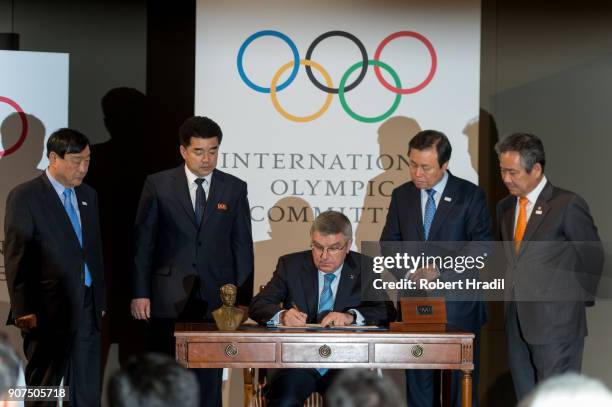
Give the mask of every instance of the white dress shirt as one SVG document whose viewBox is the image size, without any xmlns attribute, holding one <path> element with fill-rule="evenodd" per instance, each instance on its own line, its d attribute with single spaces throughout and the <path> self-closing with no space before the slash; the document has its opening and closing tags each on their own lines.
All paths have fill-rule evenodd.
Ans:
<svg viewBox="0 0 612 407">
<path fill-rule="evenodd" d="M 535 204 L 540 194 L 544 188 L 547 182 L 546 176 L 543 176 L 539 184 L 530 192 L 526 196 L 528 202 L 526 208 L 526 223 L 528 223 Z M 513 231 L 515 231 L 519 213 L 520 207 L 520 197 L 517 197 L 516 200 L 515 214 Z"/>
<path fill-rule="evenodd" d="M 196 196 L 197 184 L 195 180 L 202 177 L 199 177 L 191 172 L 185 164 L 185 169 L 192 206 L 195 211 L 195 204 Z M 207 200 L 208 200 L 210 187 L 212 176 L 212 172 L 206 176 L 202 178 L 205 180 L 202 184 Z"/>
</svg>

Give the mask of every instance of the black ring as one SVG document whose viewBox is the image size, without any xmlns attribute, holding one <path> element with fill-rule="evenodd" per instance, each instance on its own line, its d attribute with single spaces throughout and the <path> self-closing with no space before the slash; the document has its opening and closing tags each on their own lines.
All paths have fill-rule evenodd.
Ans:
<svg viewBox="0 0 612 407">
<path fill-rule="evenodd" d="M 359 85 L 366 75 L 368 66 L 368 57 L 367 52 L 362 42 L 352 34 L 344 31 L 330 31 L 320 35 L 314 40 L 309 47 L 306 54 L 305 59 L 310 61 L 314 49 L 320 42 L 329 37 L 338 36 L 344 37 L 354 42 L 357 46 L 362 54 L 363 62 L 362 68 L 360 73 L 356 80 L 345 88 L 345 92 L 347 92 Z M 315 77 L 310 66 L 306 66 L 306 71 L 309 78 L 316 87 L 321 90 L 328 93 L 338 94 L 338 88 L 330 88 L 320 83 Z"/>
</svg>

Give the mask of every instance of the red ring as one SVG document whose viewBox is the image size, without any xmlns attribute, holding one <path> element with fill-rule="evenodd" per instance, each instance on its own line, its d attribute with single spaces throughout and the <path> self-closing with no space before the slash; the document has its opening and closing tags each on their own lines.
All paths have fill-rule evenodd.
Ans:
<svg viewBox="0 0 612 407">
<path fill-rule="evenodd" d="M 27 135 L 28 129 L 28 124 L 27 117 L 23 110 L 16 102 L 11 99 L 7 97 L 0 96 L 0 102 L 6 103 L 15 109 L 19 115 L 22 123 L 22 131 L 20 136 L 17 142 L 13 146 L 9 148 L 4 150 L 0 150 L 0 158 L 7 156 L 15 152 L 21 147 L 25 140 Z"/>
<path fill-rule="evenodd" d="M 424 36 L 416 32 L 410 31 L 399 31 L 388 36 L 381 42 L 376 50 L 374 57 L 375 60 L 379 60 L 381 54 L 384 47 L 391 41 L 400 37 L 412 37 L 417 39 L 423 43 L 427 48 L 430 54 L 432 63 L 431 62 L 431 67 L 428 75 L 423 82 L 416 86 L 411 88 L 398 88 L 391 85 L 385 80 L 378 66 L 374 66 L 374 70 L 377 77 L 383 86 L 394 93 L 405 94 L 415 93 L 421 90 L 429 84 L 433 78 L 437 67 L 437 56 L 434 48 L 430 41 Z"/>
</svg>

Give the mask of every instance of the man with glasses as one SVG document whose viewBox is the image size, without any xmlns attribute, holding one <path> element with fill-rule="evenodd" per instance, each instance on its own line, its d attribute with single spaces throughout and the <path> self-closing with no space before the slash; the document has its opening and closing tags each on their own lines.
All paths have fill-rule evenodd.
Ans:
<svg viewBox="0 0 612 407">
<path fill-rule="evenodd" d="M 349 220 L 344 214 L 334 211 L 327 211 L 320 214 L 315 220 L 311 228 L 311 250 L 289 254 L 281 257 L 271 280 L 253 300 L 249 310 L 250 317 L 262 325 L 282 325 L 296 327 L 317 323 L 324 327 L 330 326 L 359 325 L 384 325 L 394 318 L 394 308 L 386 302 L 362 301 L 362 263 L 366 263 L 363 256 L 350 250 L 352 243 L 352 228 Z M 312 368 L 310 369 L 282 369 L 272 372 L 267 395 L 269 406 L 302 406 L 310 394 L 316 391 L 323 395 L 338 371 Z"/>
<path fill-rule="evenodd" d="M 408 153 L 411 181 L 399 186 L 393 191 L 388 215 L 380 240 L 384 242 L 419 242 L 415 247 L 427 246 L 427 242 L 458 242 L 454 248 L 456 255 L 465 255 L 466 250 L 479 250 L 481 255 L 485 252 L 477 247 L 478 243 L 468 245 L 460 242 L 479 242 L 492 241 L 491 222 L 483 189 L 470 182 L 452 175 L 448 169 L 452 149 L 448 139 L 441 131 L 425 130 L 416 134 L 409 143 Z M 477 394 L 480 330 L 486 321 L 486 310 L 484 302 L 472 297 L 471 293 L 457 293 L 446 290 L 440 294 L 446 297 L 447 320 L 449 325 L 475 334 L 474 347 L 474 373 L 473 399 L 477 400 Z M 412 407 L 431 407 L 439 404 L 440 396 L 436 388 L 440 381 L 434 370 L 406 370 L 408 405 Z M 451 281 L 466 278 L 469 273 L 460 274 L 452 270 L 441 270 L 434 267 L 423 267 L 407 276 L 413 281 Z M 459 406 L 461 402 L 460 391 L 460 376 L 458 371 L 452 373 L 451 405 Z"/>
</svg>

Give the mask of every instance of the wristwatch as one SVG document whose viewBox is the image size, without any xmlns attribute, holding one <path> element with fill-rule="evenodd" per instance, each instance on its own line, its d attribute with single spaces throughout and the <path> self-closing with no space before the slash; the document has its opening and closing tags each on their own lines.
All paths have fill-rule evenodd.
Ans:
<svg viewBox="0 0 612 407">
<path fill-rule="evenodd" d="M 352 320 L 351 324 L 355 324 L 357 320 L 357 312 L 353 309 L 351 309 L 347 311 L 347 313 L 353 316 L 353 322 Z"/>
</svg>

